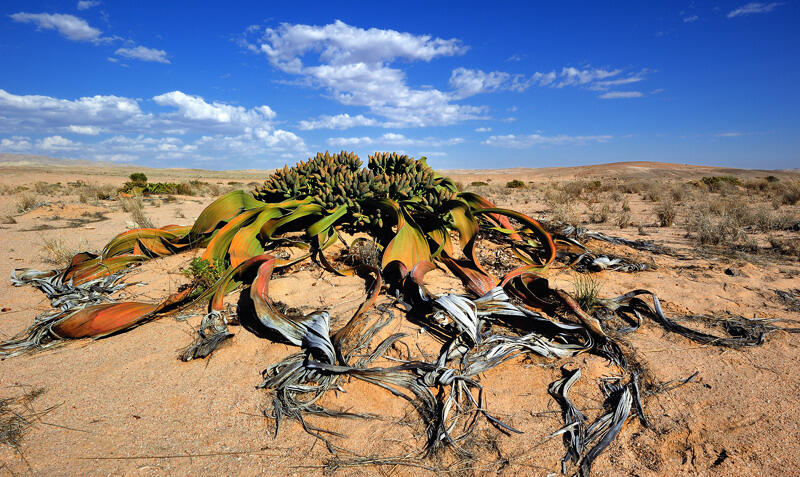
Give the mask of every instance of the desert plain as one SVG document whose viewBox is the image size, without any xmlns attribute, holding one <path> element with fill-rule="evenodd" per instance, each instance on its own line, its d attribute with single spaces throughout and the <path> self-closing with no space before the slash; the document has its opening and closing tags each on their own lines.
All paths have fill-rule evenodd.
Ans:
<svg viewBox="0 0 800 477">
<path fill-rule="evenodd" d="M 297 350 L 260 338 L 240 327 L 233 327 L 234 337 L 207 359 L 181 362 L 176 357 L 193 339 L 204 310 L 199 306 L 100 340 L 76 340 L 46 351 L 0 360 L 0 396 L 6 425 L 0 450 L 0 475 L 192 475 L 203 474 L 252 475 L 257 473 L 358 475 L 434 473 L 560 475 L 564 444 L 554 433 L 564 425 L 560 408 L 546 390 L 561 375 L 560 367 L 581 368 L 583 375 L 572 390 L 575 403 L 592 420 L 602 412 L 597 379 L 614 372 L 605 359 L 587 354 L 556 361 L 526 354 L 482 375 L 487 410 L 524 434 L 507 436 L 483 421 L 464 446 L 471 459 L 447 454 L 420 457 L 421 429 L 409 403 L 357 380 L 345 383 L 341 392 L 326 397 L 324 405 L 376 414 L 376 419 L 310 419 L 346 451 L 335 453 L 293 421 L 284 421 L 276 436 L 274 421 L 263 414 L 270 404 L 268 392 L 258 387 L 263 369 Z M 585 242 L 591 251 L 650 265 L 639 272 L 599 271 L 590 274 L 602 297 L 613 297 L 638 288 L 656 293 L 669 317 L 699 314 L 800 321 L 800 172 L 749 170 L 674 164 L 638 162 L 562 168 L 442 171 L 464 188 L 547 223 L 566 223 L 626 239 L 651 241 L 669 252 L 657 254 L 595 240 Z M 789 475 L 800 467 L 800 376 L 796 371 L 800 349 L 800 336 L 783 331 L 770 332 L 762 345 L 738 349 L 695 343 L 646 319 L 639 330 L 623 338 L 646 372 L 643 378 L 644 407 L 650 426 L 630 418 L 615 441 L 595 462 L 592 475 Z M 263 181 L 270 171 L 217 171 L 141 168 L 4 155 L 0 159 L 0 291 L 0 340 L 8 339 L 31 325 L 35 316 L 51 309 L 49 300 L 33 287 L 14 287 L 7 279 L 15 268 L 52 269 L 62 267 L 75 252 L 100 249 L 119 232 L 144 225 L 190 224 L 215 197 L 235 188 L 249 189 Z M 273 295 L 297 310 L 330 309 L 335 324 L 352 314 L 363 296 L 361 280 L 335 276 L 308 262 L 273 279 Z M 126 299 L 158 301 L 189 280 L 182 271 L 199 252 L 151 260 L 123 278 L 137 283 L 121 291 Z M 185 194 L 122 198 L 116 193 L 133 172 L 144 172 L 151 182 L 186 182 Z M 425 334 L 399 312 L 386 331 L 406 333 L 406 345 L 434 353 Z M 547 275 L 552 285 L 573 293 L 578 273 L 568 268 L 554 268 Z M 464 292 L 459 281 L 438 269 L 429 275 L 432 290 Z M 487 248 L 480 257 L 488 266 L 504 259 Z M 711 325 L 686 322 L 690 326 L 721 333 Z M 237 291 L 227 300 L 235 307 Z"/>
</svg>

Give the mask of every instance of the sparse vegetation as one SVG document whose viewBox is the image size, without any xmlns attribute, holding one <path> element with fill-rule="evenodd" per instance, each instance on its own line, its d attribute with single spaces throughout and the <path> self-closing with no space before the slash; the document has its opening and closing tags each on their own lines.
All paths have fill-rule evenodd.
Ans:
<svg viewBox="0 0 800 477">
<path fill-rule="evenodd" d="M 72 244 L 63 238 L 58 237 L 52 238 L 43 238 L 40 253 L 44 261 L 62 267 L 68 265 L 74 255 L 82 251 L 86 251 L 89 248 L 87 240 L 82 240 L 76 244 Z"/>
<path fill-rule="evenodd" d="M 78 190 L 79 201 L 82 203 L 96 203 L 100 200 L 110 200 L 116 198 L 116 189 L 114 186 L 106 184 L 103 185 L 79 183 Z"/>
<path fill-rule="evenodd" d="M 514 180 L 507 182 L 506 185 L 507 188 L 516 189 L 525 188 L 526 186 L 525 182 L 515 179 Z"/>
<path fill-rule="evenodd" d="M 147 176 L 143 173 L 139 172 L 134 172 L 136 173 L 132 173 L 129 177 L 130 181 L 135 184 L 144 185 L 148 180 Z"/>
<path fill-rule="evenodd" d="M 144 212 L 144 205 L 141 197 L 132 197 L 130 198 L 123 198 L 121 201 L 121 206 L 124 211 L 129 213 L 134 224 L 140 228 L 152 228 L 153 224 Z"/>
<path fill-rule="evenodd" d="M 661 227 L 671 227 L 675 221 L 677 213 L 677 210 L 674 203 L 671 199 L 662 201 L 656 206 L 655 211 L 658 222 Z"/>
<path fill-rule="evenodd" d="M 602 283 L 591 274 L 578 274 L 573 282 L 573 289 L 574 287 L 573 297 L 583 310 L 590 311 L 595 307 L 598 301 Z"/>
<path fill-rule="evenodd" d="M 15 208 L 18 213 L 24 213 L 34 209 L 42 205 L 42 203 L 34 194 L 27 192 L 22 192 L 17 198 L 15 202 Z"/>
</svg>

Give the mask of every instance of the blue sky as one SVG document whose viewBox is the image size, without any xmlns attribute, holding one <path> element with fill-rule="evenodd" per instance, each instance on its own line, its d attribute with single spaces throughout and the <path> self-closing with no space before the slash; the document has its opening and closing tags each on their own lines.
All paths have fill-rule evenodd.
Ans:
<svg viewBox="0 0 800 477">
<path fill-rule="evenodd" d="M 642 160 L 757 168 L 800 168 L 800 9 L 797 2 L 429 2 L 205 2 L 12 1 L 0 5 L 0 151 L 131 163 L 157 167 L 198 167 L 210 169 L 271 168 L 302 160 L 319 150 L 354 150 L 364 158 L 374 151 L 401 151 L 414 156 L 427 155 L 433 167 L 448 168 L 542 167 Z"/>
</svg>

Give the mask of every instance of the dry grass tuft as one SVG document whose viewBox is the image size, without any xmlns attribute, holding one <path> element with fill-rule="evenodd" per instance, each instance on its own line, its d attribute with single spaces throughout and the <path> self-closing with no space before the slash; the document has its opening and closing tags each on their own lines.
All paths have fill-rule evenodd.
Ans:
<svg viewBox="0 0 800 477">
<path fill-rule="evenodd" d="M 36 195 L 28 192 L 22 192 L 17 198 L 15 202 L 15 206 L 18 213 L 24 213 L 28 211 L 32 210 L 42 205 L 43 203 L 37 199 Z"/>
<path fill-rule="evenodd" d="M 84 203 L 96 203 L 100 200 L 110 200 L 115 198 L 117 191 L 115 187 L 110 185 L 82 184 L 78 189 L 79 202 Z"/>
<path fill-rule="evenodd" d="M 121 200 L 121 206 L 124 211 L 130 214 L 132 220 L 138 228 L 152 228 L 153 224 L 144 212 L 144 205 L 141 197 L 133 197 L 131 198 L 125 198 Z"/>
<path fill-rule="evenodd" d="M 590 310 L 597 304 L 602 286 L 600 281 L 590 274 L 578 274 L 573 282 L 574 291 L 573 296 L 582 309 L 586 311 Z"/>
<path fill-rule="evenodd" d="M 43 388 L 36 388 L 16 398 L 6 398 L 0 399 L 0 444 L 11 446 L 19 452 L 19 447 L 26 432 L 40 415 L 32 409 L 31 404 L 34 400 L 45 392 Z"/>
<path fill-rule="evenodd" d="M 40 253 L 44 261 L 50 263 L 60 266 L 66 266 L 76 254 L 88 249 L 89 245 L 86 240 L 82 240 L 75 246 L 62 238 L 57 237 L 55 238 L 44 238 L 40 249 Z"/>
<path fill-rule="evenodd" d="M 661 227 L 671 227 L 675 221 L 677 214 L 677 210 L 674 202 L 670 199 L 663 200 L 656 206 L 655 211 L 658 222 Z"/>
</svg>

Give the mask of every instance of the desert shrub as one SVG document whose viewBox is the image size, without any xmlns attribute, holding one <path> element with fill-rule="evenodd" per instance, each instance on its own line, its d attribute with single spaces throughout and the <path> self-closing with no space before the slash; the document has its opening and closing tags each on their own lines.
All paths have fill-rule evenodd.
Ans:
<svg viewBox="0 0 800 477">
<path fill-rule="evenodd" d="M 672 226 L 675 220 L 677 214 L 677 210 L 674 203 L 670 200 L 665 200 L 656 205 L 655 211 L 658 222 L 661 227 L 668 227 Z"/>
<path fill-rule="evenodd" d="M 800 257 L 800 243 L 797 239 L 793 238 L 770 237 L 769 240 L 772 250 L 783 255 L 798 257 Z"/>
<path fill-rule="evenodd" d="M 481 187 L 490 185 L 486 182 L 482 181 L 474 181 L 470 183 L 470 186 L 477 187 Z"/>
<path fill-rule="evenodd" d="M 205 259 L 198 257 L 194 257 L 187 268 L 183 270 L 183 274 L 190 279 L 195 287 L 195 293 L 201 293 L 216 283 L 221 277 L 226 268 L 223 260 L 219 261 L 214 264 Z"/>
<path fill-rule="evenodd" d="M 780 191 L 777 195 L 782 205 L 793 205 L 797 204 L 800 200 L 800 183 L 795 182 L 788 184 L 781 184 L 784 186 L 780 188 Z"/>
<path fill-rule="evenodd" d="M 570 202 L 563 202 L 551 206 L 550 212 L 552 220 L 569 224 L 577 224 L 579 221 L 578 215 L 573 206 Z"/>
<path fill-rule="evenodd" d="M 135 172 L 135 173 L 130 174 L 129 178 L 131 182 L 139 184 L 143 184 L 147 182 L 148 180 L 147 176 L 143 173 L 139 172 Z"/>
<path fill-rule="evenodd" d="M 50 184 L 46 182 L 42 181 L 37 181 L 34 185 L 33 189 L 37 194 L 44 195 L 51 195 L 61 186 L 54 184 Z"/>
<path fill-rule="evenodd" d="M 195 188 L 188 182 L 182 182 L 176 185 L 176 195 L 196 196 L 196 192 Z"/>
<path fill-rule="evenodd" d="M 652 188 L 646 191 L 645 191 L 643 195 L 643 199 L 653 202 L 658 202 L 662 200 L 662 194 L 660 190 L 656 188 Z"/>
<path fill-rule="evenodd" d="M 715 245 L 734 242 L 740 239 L 744 238 L 744 231 L 741 223 L 733 216 L 729 214 L 724 210 L 716 212 L 710 207 L 696 207 L 691 213 L 685 225 L 687 235 L 691 237 L 700 244 L 707 245 Z"/>
<path fill-rule="evenodd" d="M 777 177 L 773 175 L 770 175 L 764 178 L 769 183 L 775 183 L 780 181 L 781 180 Z"/>
<path fill-rule="evenodd" d="M 701 179 L 701 183 L 706 186 L 709 191 L 715 192 L 719 192 L 730 186 L 738 186 L 742 185 L 741 180 L 733 176 L 708 176 Z"/>
<path fill-rule="evenodd" d="M 618 214 L 616 215 L 615 220 L 615 224 L 621 229 L 626 228 L 632 224 L 632 216 L 630 210 L 620 210 Z"/>
<path fill-rule="evenodd" d="M 130 198 L 126 198 L 122 199 L 121 204 L 122 209 L 130 214 L 132 220 L 137 227 L 142 228 L 152 228 L 153 224 L 144 212 L 144 206 L 141 197 L 134 197 Z"/>
<path fill-rule="evenodd" d="M 514 188 L 512 189 L 524 188 L 527 186 L 526 185 L 523 181 L 515 179 L 514 180 L 507 182 L 506 185 L 507 188 Z"/>
<path fill-rule="evenodd" d="M 618 188 L 621 192 L 628 194 L 634 194 L 641 193 L 644 188 L 644 184 L 640 181 L 630 181 L 619 185 Z"/>
<path fill-rule="evenodd" d="M 113 199 L 116 195 L 117 191 L 115 187 L 111 185 L 83 184 L 78 189 L 79 202 L 84 203 L 95 202 L 98 200 L 108 200 Z"/>
<path fill-rule="evenodd" d="M 590 222 L 596 224 L 603 223 L 607 222 L 612 211 L 610 206 L 608 204 L 604 204 L 600 207 L 595 207 L 590 210 L 589 218 Z"/>
<path fill-rule="evenodd" d="M 632 224 L 632 219 L 631 208 L 628 200 L 626 198 L 622 204 L 620 210 L 616 215 L 614 223 L 621 229 L 626 228 Z"/>
<path fill-rule="evenodd" d="M 15 207 L 18 213 L 23 213 L 36 208 L 43 204 L 41 203 L 33 193 L 24 192 L 18 196 L 15 202 Z"/>
<path fill-rule="evenodd" d="M 561 189 L 567 197 L 571 200 L 578 200 L 581 196 L 583 192 L 584 188 L 584 183 L 581 181 L 569 181 L 561 184 Z"/>
</svg>

